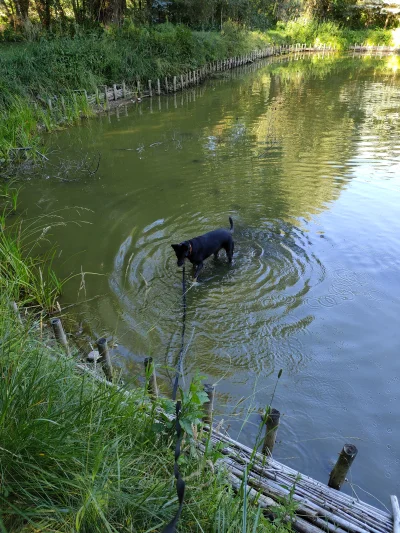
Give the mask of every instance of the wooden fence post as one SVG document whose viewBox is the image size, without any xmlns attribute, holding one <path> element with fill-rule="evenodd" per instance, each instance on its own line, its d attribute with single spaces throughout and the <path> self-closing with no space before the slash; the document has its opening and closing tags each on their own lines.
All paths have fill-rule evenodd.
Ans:
<svg viewBox="0 0 400 533">
<path fill-rule="evenodd" d="M 157 79 L 157 93 L 159 97 L 161 94 L 160 81 L 161 80 Z"/>
<path fill-rule="evenodd" d="M 280 412 L 276 409 L 273 408 L 269 409 L 268 410 L 265 416 L 265 420 L 266 432 L 264 441 L 262 449 L 263 454 L 267 454 L 271 455 L 275 444 L 277 432 L 280 420 Z"/>
<path fill-rule="evenodd" d="M 208 402 L 205 403 L 203 407 L 204 407 L 204 412 L 203 421 L 207 424 L 211 424 L 213 411 L 214 398 L 215 394 L 215 386 L 211 384 L 205 384 L 204 386 L 204 390 L 206 393 L 208 397 Z"/>
<path fill-rule="evenodd" d="M 51 324 L 54 334 L 55 337 L 58 343 L 64 348 L 67 353 L 69 353 L 69 348 L 67 338 L 63 328 L 62 323 L 60 318 L 55 318 L 51 319 Z"/>
<path fill-rule="evenodd" d="M 107 380 L 112 382 L 113 378 L 113 370 L 107 342 L 106 338 L 100 338 L 97 342 L 97 346 L 99 354 L 99 360 L 101 364 L 102 368 Z"/>
<path fill-rule="evenodd" d="M 109 109 L 108 96 L 107 86 L 105 84 L 104 89 L 105 105 L 105 109 L 107 110 Z"/>
<path fill-rule="evenodd" d="M 146 375 L 147 387 L 148 392 L 153 398 L 157 398 L 159 394 L 158 389 L 155 370 L 152 356 L 144 359 L 144 366 Z"/>
<path fill-rule="evenodd" d="M 150 80 L 148 80 L 149 96 L 152 97 L 152 81 Z"/>
<path fill-rule="evenodd" d="M 167 94 L 168 92 L 168 80 L 166 76 L 165 78 L 165 88 Z"/>
<path fill-rule="evenodd" d="M 358 452 L 357 447 L 352 444 L 345 444 L 341 452 L 335 465 L 330 474 L 330 477 L 328 482 L 328 486 L 335 489 L 339 490 L 344 482 L 349 469 L 355 458 Z"/>
</svg>

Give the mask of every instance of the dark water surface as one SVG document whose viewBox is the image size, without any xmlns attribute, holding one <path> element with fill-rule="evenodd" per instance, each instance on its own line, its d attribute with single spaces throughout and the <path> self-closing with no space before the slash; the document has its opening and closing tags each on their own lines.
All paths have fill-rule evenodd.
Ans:
<svg viewBox="0 0 400 533">
<path fill-rule="evenodd" d="M 208 260 L 199 284 L 188 290 L 186 380 L 198 369 L 208 382 L 218 382 L 218 412 L 239 439 L 253 445 L 259 420 L 257 410 L 269 403 L 279 369 L 283 369 L 273 403 L 283 414 L 275 458 L 325 482 L 333 461 L 345 442 L 353 442 L 360 449 L 349 479 L 358 497 L 379 505 L 372 494 L 388 505 L 388 494 L 400 492 L 400 366 L 399 333 L 400 301 L 400 86 L 396 58 L 368 59 L 313 57 L 229 73 L 193 91 L 119 110 L 119 116 L 104 116 L 48 137 L 50 160 L 42 175 L 28 182 L 21 199 L 31 217 L 59 210 L 68 224 L 53 231 L 63 252 L 55 264 L 60 275 L 82 271 L 102 274 L 86 276 L 78 298 L 80 278 L 71 283 L 64 297 L 65 303 L 101 296 L 79 307 L 96 335 L 114 335 L 119 343 L 116 351 L 129 377 L 142 374 L 142 357 L 152 354 L 159 366 L 174 365 L 179 350 L 181 321 L 181 274 L 169 245 L 220 226 L 228 227 L 228 215 L 234 217 L 236 252 L 232 268 L 224 258 Z M 100 169 L 93 176 L 86 172 L 86 154 L 95 168 L 97 153 L 101 153 Z M 77 205 L 92 210 L 63 209 Z M 160 368 L 168 388 L 168 372 Z"/>
</svg>

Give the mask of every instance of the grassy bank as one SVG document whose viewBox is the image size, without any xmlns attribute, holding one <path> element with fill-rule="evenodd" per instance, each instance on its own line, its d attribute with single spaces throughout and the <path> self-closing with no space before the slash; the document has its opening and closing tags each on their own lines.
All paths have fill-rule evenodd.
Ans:
<svg viewBox="0 0 400 533">
<path fill-rule="evenodd" d="M 172 468 L 175 436 L 171 422 L 156 420 L 154 411 L 141 390 L 133 391 L 129 397 L 117 390 L 76 373 L 74 359 L 65 357 L 54 348 L 48 347 L 39 334 L 39 325 L 32 321 L 22 326 L 9 309 L 4 292 L 0 301 L 0 368 L 2 383 L 0 390 L 0 461 L 1 479 L 0 502 L 0 530 L 4 532 L 30 531 L 87 532 L 160 531 L 163 525 L 173 517 L 177 506 Z M 185 532 L 198 531 L 278 531 L 279 527 L 269 524 L 240 494 L 234 495 L 223 474 L 213 473 L 213 463 L 219 454 L 213 449 L 206 458 L 190 453 L 190 442 L 187 437 L 180 468 L 187 484 L 185 503 L 180 530 Z M 186 403 L 186 418 L 192 420 L 194 408 Z M 242 530 L 244 505 L 247 510 L 247 529 Z"/>
<path fill-rule="evenodd" d="M 91 33 L 79 31 L 73 36 L 44 39 L 7 45 L 0 56 L 0 164 L 8 159 L 31 157 L 40 157 L 40 129 L 51 130 L 62 125 L 70 124 L 92 113 L 81 91 L 94 93 L 96 88 L 104 84 L 118 83 L 124 80 L 129 83 L 139 79 L 145 81 L 175 75 L 200 66 L 207 62 L 243 54 L 271 43 L 289 43 L 332 44 L 342 50 L 355 42 L 373 44 L 391 44 L 393 40 L 392 31 L 377 30 L 353 31 L 341 28 L 336 23 L 318 23 L 300 20 L 278 25 L 276 29 L 265 32 L 247 31 L 232 23 L 225 23 L 222 32 L 195 32 L 185 27 L 162 24 L 151 28 L 134 26 L 128 22 L 120 29 L 112 28 Z M 53 113 L 48 112 L 48 97 L 53 97 Z M 61 106 L 61 95 L 64 101 Z"/>
<path fill-rule="evenodd" d="M 176 437 L 174 423 L 165 416 L 159 415 L 145 393 L 145 384 L 129 394 L 76 370 L 77 353 L 66 356 L 54 342 L 48 330 L 46 313 L 53 311 L 62 286 L 51 269 L 51 256 L 38 256 L 35 251 L 53 223 L 46 220 L 42 228 L 14 219 L 15 196 L 18 192 L 10 186 L 0 188 L 1 209 L 4 215 L 0 235 L 0 527 L 1 533 L 32 532 L 157 532 L 174 516 L 178 506 L 173 471 L 174 453 Z M 283 531 L 289 529 L 279 521 L 279 516 L 286 516 L 287 510 L 277 511 L 277 523 L 271 524 L 242 492 L 234 494 L 224 473 L 216 471 L 215 462 L 220 456 L 218 450 L 209 447 L 206 457 L 197 453 L 193 440 L 201 438 L 199 423 L 205 398 L 200 381 L 195 379 L 188 391 L 182 393 L 182 426 L 186 431 L 180 461 L 180 470 L 186 482 L 185 503 L 178 531 L 239 532 Z M 173 402 L 161 398 L 158 405 L 166 412 L 174 413 Z M 10 304 L 17 302 L 19 313 Z"/>
</svg>

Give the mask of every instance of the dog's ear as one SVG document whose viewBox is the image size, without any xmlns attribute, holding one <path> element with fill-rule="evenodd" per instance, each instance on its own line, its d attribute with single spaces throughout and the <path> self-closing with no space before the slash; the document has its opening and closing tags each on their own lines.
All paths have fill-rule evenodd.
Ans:
<svg viewBox="0 0 400 533">
<path fill-rule="evenodd" d="M 171 244 L 171 247 L 175 250 L 173 251 L 177 251 L 179 249 L 180 245 L 178 244 Z"/>
<path fill-rule="evenodd" d="M 189 244 L 186 240 L 185 242 L 181 243 L 181 245 L 180 245 L 183 250 L 185 251 L 189 250 Z"/>
</svg>

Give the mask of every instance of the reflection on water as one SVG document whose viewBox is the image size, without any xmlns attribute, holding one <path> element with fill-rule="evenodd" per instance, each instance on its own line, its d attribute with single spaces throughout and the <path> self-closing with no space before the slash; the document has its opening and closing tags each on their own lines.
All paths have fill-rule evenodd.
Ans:
<svg viewBox="0 0 400 533">
<path fill-rule="evenodd" d="M 181 315 L 181 276 L 170 244 L 228 224 L 229 214 L 235 221 L 235 257 L 231 267 L 224 256 L 207 261 L 199 284 L 188 288 L 186 375 L 199 371 L 210 381 L 219 381 L 218 411 L 241 439 L 252 445 L 259 420 L 256 411 L 269 403 L 278 369 L 283 368 L 274 403 L 284 414 L 277 457 L 319 479 L 326 481 L 331 461 L 347 439 L 361 449 L 353 471 L 353 482 L 387 500 L 387 494 L 399 492 L 399 441 L 397 392 L 400 369 L 396 339 L 399 305 L 399 182 L 400 146 L 399 107 L 400 87 L 393 58 L 312 58 L 268 63 L 232 72 L 184 94 L 144 101 L 139 107 L 120 108 L 117 115 L 100 117 L 83 125 L 49 137 L 52 158 L 42 174 L 24 192 L 30 215 L 78 205 L 94 210 L 83 215 L 90 225 L 69 225 L 56 231 L 63 251 L 57 267 L 62 274 L 81 270 L 102 274 L 86 278 L 86 293 L 78 297 L 89 300 L 81 309 L 96 334 L 116 335 L 119 345 L 117 351 L 128 375 L 136 380 L 144 354 L 152 354 L 167 378 L 165 367 L 174 365 L 180 344 Z M 99 152 L 102 157 L 98 174 L 82 173 L 74 162 L 89 154 L 94 162 Z M 76 301 L 77 287 L 71 284 L 64 300 Z M 67 211 L 66 220 L 76 221 L 76 210 Z M 374 464 L 375 454 L 385 459 L 384 467 Z M 373 501 L 366 493 L 359 497 Z"/>
</svg>

